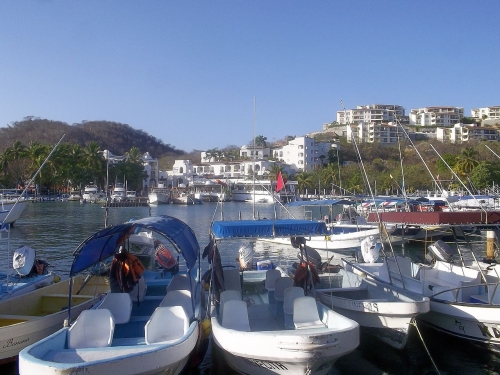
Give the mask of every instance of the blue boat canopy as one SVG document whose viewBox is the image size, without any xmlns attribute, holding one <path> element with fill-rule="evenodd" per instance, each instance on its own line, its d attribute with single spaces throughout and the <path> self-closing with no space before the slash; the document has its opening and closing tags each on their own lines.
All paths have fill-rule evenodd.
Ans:
<svg viewBox="0 0 500 375">
<path fill-rule="evenodd" d="M 306 220 L 284 219 L 282 220 L 249 220 L 227 221 L 215 221 L 212 226 L 212 232 L 216 239 L 231 238 L 274 237 L 304 236 L 328 234 L 325 222 L 319 222 Z"/>
<path fill-rule="evenodd" d="M 159 216 L 155 217 L 149 217 L 106 228 L 92 235 L 77 248 L 74 253 L 74 258 L 70 274 L 72 276 L 112 256 L 131 234 L 135 234 L 143 230 L 149 230 L 162 235 L 171 241 L 179 253 L 181 253 L 186 262 L 188 269 L 192 269 L 198 259 L 199 255 L 200 247 L 193 231 L 188 225 L 176 218 L 168 216 Z"/>
</svg>

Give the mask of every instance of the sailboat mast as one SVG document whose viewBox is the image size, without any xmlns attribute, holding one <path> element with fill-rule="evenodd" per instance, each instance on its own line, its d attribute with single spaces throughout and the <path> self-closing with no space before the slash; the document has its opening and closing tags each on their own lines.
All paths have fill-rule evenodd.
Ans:
<svg viewBox="0 0 500 375">
<path fill-rule="evenodd" d="M 253 215 L 253 219 L 255 220 L 256 219 L 255 212 L 255 152 L 256 148 L 255 139 L 255 133 L 256 113 L 256 99 L 254 96 L 254 100 L 253 121 L 253 157 L 252 174 L 253 178 L 252 183 L 253 188 L 252 193 L 252 201 L 253 209 L 252 208 Z"/>
</svg>

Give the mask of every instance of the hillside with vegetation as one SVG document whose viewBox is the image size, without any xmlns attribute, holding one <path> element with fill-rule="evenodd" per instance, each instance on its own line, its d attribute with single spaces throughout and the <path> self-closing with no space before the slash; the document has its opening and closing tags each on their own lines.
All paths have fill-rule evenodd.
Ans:
<svg viewBox="0 0 500 375">
<path fill-rule="evenodd" d="M 61 122 L 30 117 L 0 129 L 0 188 L 22 187 L 39 168 L 56 143 L 65 134 L 64 140 L 41 171 L 35 183 L 45 191 L 66 191 L 71 187 L 80 187 L 92 182 L 104 187 L 106 179 L 106 162 L 103 156 L 103 150 L 109 150 L 116 155 L 126 155 L 127 159 L 109 166 L 109 182 L 126 179 L 132 189 L 140 190 L 145 177 L 140 160 L 141 155 L 147 152 L 159 160 L 159 169 L 171 169 L 175 159 L 188 159 L 195 163 L 200 163 L 200 152 L 196 150 L 188 154 L 140 130 L 136 130 L 128 125 L 106 121 L 92 121 L 71 125 Z M 442 143 L 435 140 L 415 143 L 405 141 L 389 146 L 373 143 L 355 145 L 331 133 L 326 132 L 314 136 L 318 142 L 332 142 L 340 147 L 331 149 L 328 155 L 318 155 L 323 164 L 312 171 L 298 173 L 284 177 L 298 181 L 301 193 L 309 192 L 360 194 L 400 194 L 403 186 L 407 193 L 436 189 L 438 183 L 442 188 L 465 191 L 464 185 L 473 193 L 490 189 L 500 183 L 500 142 L 472 141 L 465 144 Z M 206 150 L 209 159 L 224 161 L 236 161 L 241 159 L 237 145 Z M 273 147 L 262 134 L 255 138 L 255 145 Z M 273 179 L 281 168 L 277 165 L 264 177 Z M 281 141 L 276 142 L 275 146 L 286 144 L 294 136 L 287 136 Z"/>
</svg>

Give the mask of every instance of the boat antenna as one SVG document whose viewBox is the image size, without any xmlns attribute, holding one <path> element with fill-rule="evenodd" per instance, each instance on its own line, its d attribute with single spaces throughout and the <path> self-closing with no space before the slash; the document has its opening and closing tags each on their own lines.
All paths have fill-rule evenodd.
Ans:
<svg viewBox="0 0 500 375">
<path fill-rule="evenodd" d="M 255 156 L 256 146 L 255 135 L 256 113 L 256 99 L 254 96 L 253 105 L 254 103 L 253 110 L 253 155 L 252 176 L 253 188 L 252 195 L 253 199 L 252 204 L 252 213 L 254 221 L 255 219 L 255 167 Z"/>
<path fill-rule="evenodd" d="M 16 200 L 12 208 L 7 214 L 7 215 L 2 223 L 3 224 L 4 224 L 16 205 L 17 205 L 21 198 L 25 196 L 27 190 L 31 185 L 42 169 L 46 163 L 50 158 L 64 138 L 65 134 L 62 135 L 62 136 L 55 146 L 54 146 L 49 154 L 39 168 L 26 185 L 21 194 Z"/>
<path fill-rule="evenodd" d="M 351 141 L 354 146 L 356 154 L 358 158 L 362 173 L 364 181 L 366 184 L 369 191 L 369 195 L 370 195 L 374 203 L 375 203 L 375 197 L 371 188 L 371 184 L 370 183 L 364 166 L 356 139 L 351 128 Z M 382 240 L 383 229 L 385 225 L 381 220 L 381 219 L 377 205 L 375 204 L 375 212 L 377 217 L 377 221 L 379 224 L 380 237 Z M 344 105 L 342 99 L 340 102 L 342 106 L 344 113 L 344 118 L 346 119 L 347 127 L 351 127 L 351 124 L 349 120 L 347 120 L 347 113 Z M 386 256 L 384 249 L 383 241 L 381 241 L 383 255 Z M 392 252 L 394 255 L 394 251 L 392 247 L 392 244 L 389 240 L 389 244 Z M 384 231 L 387 233 L 387 230 Z"/>
</svg>

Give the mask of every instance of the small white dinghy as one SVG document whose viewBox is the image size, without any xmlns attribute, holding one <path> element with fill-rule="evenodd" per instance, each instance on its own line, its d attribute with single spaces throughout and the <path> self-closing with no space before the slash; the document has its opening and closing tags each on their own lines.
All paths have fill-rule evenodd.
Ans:
<svg viewBox="0 0 500 375">
<path fill-rule="evenodd" d="M 111 281 L 112 292 L 92 309 L 82 313 L 74 324 L 59 331 L 22 351 L 19 357 L 19 372 L 24 375 L 63 374 L 67 375 L 79 373 L 108 375 L 165 374 L 179 374 L 186 366 L 200 339 L 200 285 L 191 274 L 198 260 L 199 246 L 193 230 L 180 220 L 167 216 L 158 216 L 134 221 L 101 230 L 85 241 L 75 253 L 72 271 L 103 261 L 113 255 L 116 261 L 118 248 L 123 255 L 124 247 L 132 248 L 131 240 L 138 240 L 143 251 L 145 245 L 139 233 L 149 231 L 168 240 L 172 246 L 185 260 L 186 271 L 173 275 L 162 267 L 151 271 L 145 270 L 132 291 L 115 291 Z M 112 266 L 110 274 L 114 274 Z"/>
<path fill-rule="evenodd" d="M 247 374 L 327 374 L 337 359 L 355 350 L 359 343 L 359 324 L 335 312 L 313 298 L 305 295 L 302 288 L 293 286 L 293 281 L 284 271 L 274 270 L 258 270 L 222 269 L 216 241 L 223 238 L 248 238 L 262 236 L 300 234 L 306 235 L 323 233 L 326 228 L 324 223 L 299 220 L 257 220 L 259 221 L 214 222 L 212 228 L 213 240 L 211 244 L 212 286 L 210 298 L 212 333 L 215 344 L 220 348 L 227 363 L 236 371 Z"/>
</svg>

